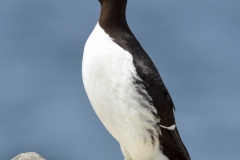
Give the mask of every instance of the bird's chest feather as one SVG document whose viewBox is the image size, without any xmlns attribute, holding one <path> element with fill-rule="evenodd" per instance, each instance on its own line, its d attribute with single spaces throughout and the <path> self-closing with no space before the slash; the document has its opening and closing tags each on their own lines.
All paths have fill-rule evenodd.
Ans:
<svg viewBox="0 0 240 160">
<path fill-rule="evenodd" d="M 135 148 L 136 152 L 149 152 L 154 150 L 154 145 L 153 143 L 157 138 L 159 132 L 155 124 L 160 121 L 152 114 L 156 111 L 149 101 L 150 97 L 142 84 L 135 83 L 136 80 L 141 81 L 137 74 L 136 70 L 133 64 L 133 59 L 131 54 L 121 48 L 97 25 L 87 42 L 84 51 L 82 71 L 84 85 L 90 101 L 96 113 L 102 122 L 112 135 L 122 144 L 129 144 L 127 146 Z M 139 94 L 139 90 L 141 90 L 141 94 Z M 158 146 L 159 145 L 154 142 Z"/>
</svg>

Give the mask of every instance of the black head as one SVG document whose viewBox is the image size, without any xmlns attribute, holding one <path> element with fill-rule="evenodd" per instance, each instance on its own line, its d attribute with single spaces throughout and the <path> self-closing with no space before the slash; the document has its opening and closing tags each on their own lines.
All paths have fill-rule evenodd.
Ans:
<svg viewBox="0 0 240 160">
<path fill-rule="evenodd" d="M 123 5 L 127 3 L 127 0 L 97 0 L 99 1 L 101 5 L 105 3 L 110 4 L 116 4 Z"/>
<path fill-rule="evenodd" d="M 127 27 L 126 17 L 125 15 L 127 3 L 127 0 L 97 0 L 100 2 L 101 6 L 101 12 L 99 20 L 99 22 L 102 28 L 107 29 L 105 28 L 118 27 Z"/>
</svg>

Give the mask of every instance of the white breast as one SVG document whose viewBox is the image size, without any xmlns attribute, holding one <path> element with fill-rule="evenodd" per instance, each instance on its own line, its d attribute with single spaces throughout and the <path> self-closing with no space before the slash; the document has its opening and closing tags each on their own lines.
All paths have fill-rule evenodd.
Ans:
<svg viewBox="0 0 240 160">
<path fill-rule="evenodd" d="M 97 24 L 94 30 L 88 39 L 85 46 L 82 67 L 83 80 L 86 92 L 93 107 L 96 113 L 104 125 L 117 141 L 128 151 L 132 158 L 140 160 L 147 160 L 145 159 L 153 160 L 161 154 L 159 150 L 159 144 L 157 136 L 157 130 L 155 124 L 160 121 L 155 118 L 151 112 L 157 112 L 153 106 L 139 94 L 136 89 L 136 84 L 134 84 L 134 79 L 142 80 L 138 76 L 135 68 L 133 64 L 133 58 L 131 54 L 123 49 L 115 43 L 113 41 L 104 31 L 101 27 Z M 152 143 L 151 136 L 148 130 L 152 130 L 155 140 L 154 146 Z M 137 87 L 141 89 L 150 97 L 142 85 Z M 148 109 L 142 106 L 147 106 Z"/>
</svg>

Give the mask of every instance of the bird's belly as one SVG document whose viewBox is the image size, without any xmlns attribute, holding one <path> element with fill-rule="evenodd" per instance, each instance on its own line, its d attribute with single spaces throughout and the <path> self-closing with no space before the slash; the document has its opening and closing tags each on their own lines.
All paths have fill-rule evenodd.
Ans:
<svg viewBox="0 0 240 160">
<path fill-rule="evenodd" d="M 110 77 L 106 75 L 101 77 L 93 75 L 86 76 L 90 79 L 84 79 L 85 88 L 93 108 L 99 118 L 104 125 L 107 129 L 118 142 L 126 148 L 131 156 L 138 160 L 154 160 L 155 155 L 159 153 L 159 143 L 157 139 L 157 132 L 154 125 L 156 121 L 150 110 L 148 110 L 141 105 L 141 103 L 148 103 L 146 102 L 139 102 L 138 94 L 134 88 L 132 81 L 133 81 L 132 77 L 128 77 L 123 74 L 117 72 L 110 69 L 112 67 L 107 68 L 108 72 L 112 72 L 112 76 Z"/>
<path fill-rule="evenodd" d="M 134 66 L 127 66 L 128 62 L 123 60 L 121 65 L 116 62 L 108 61 L 108 64 L 103 65 L 99 60 L 90 63 L 94 66 L 86 66 L 83 70 L 83 75 L 84 85 L 88 96 L 94 110 L 103 124 L 116 140 L 128 150 L 129 154 L 136 159 L 140 160 L 144 160 L 148 159 L 150 160 L 154 160 L 154 158 L 150 158 L 159 153 L 159 143 L 157 136 L 156 124 L 158 121 L 153 115 L 151 110 L 145 106 L 147 106 L 151 108 L 150 103 L 143 98 L 139 94 L 135 88 L 134 83 L 134 70 L 130 69 Z M 99 67 L 94 67 L 98 63 L 102 64 L 97 66 Z"/>
<path fill-rule="evenodd" d="M 160 121 L 152 114 L 157 112 L 149 101 L 151 98 L 146 91 L 144 85 L 136 83 L 136 79 L 141 81 L 137 74 L 133 61 L 132 55 L 128 52 L 124 50 L 117 45 L 99 29 L 97 24 L 95 31 L 89 38 L 84 50 L 84 53 L 82 65 L 82 71 L 84 86 L 90 101 L 94 110 L 101 121 L 107 129 L 118 142 L 128 151 L 132 158 L 139 160 L 155 160 L 154 158 L 159 152 L 159 146 L 158 135 L 159 131 L 156 124 Z M 101 37 L 102 36 L 101 46 L 95 39 Z M 96 36 L 95 32 L 98 32 L 97 38 L 94 36 Z M 89 44 L 95 44 L 94 48 Z M 107 49 L 102 46 L 108 46 L 108 49 Z M 139 90 L 141 90 L 141 94 L 139 94 Z"/>
<path fill-rule="evenodd" d="M 126 57 L 120 57 L 116 58 L 120 61 L 118 61 L 114 58 L 110 59 L 105 63 L 99 58 L 95 60 L 93 58 L 83 69 L 83 79 L 85 88 L 90 101 L 96 113 L 102 122 L 117 140 L 125 135 L 126 137 L 133 136 L 128 134 L 133 130 L 141 127 L 140 115 L 141 107 L 138 102 L 136 98 L 137 93 L 136 92 L 133 85 L 133 80 L 132 76 L 133 72 L 129 67 L 129 63 Z"/>
</svg>

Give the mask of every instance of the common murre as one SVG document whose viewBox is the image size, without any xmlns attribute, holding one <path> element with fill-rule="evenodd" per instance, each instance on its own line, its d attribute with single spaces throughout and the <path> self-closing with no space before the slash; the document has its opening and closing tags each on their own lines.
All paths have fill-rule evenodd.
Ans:
<svg viewBox="0 0 240 160">
<path fill-rule="evenodd" d="M 155 66 L 151 60 L 129 28 L 127 23 L 125 14 L 126 10 L 127 0 L 99 0 L 101 5 L 101 12 L 99 21 L 87 41 L 85 46 L 82 67 L 83 80 L 86 91 L 90 101 L 96 113 L 104 125 L 116 140 L 120 143 L 121 149 L 126 160 L 191 160 L 187 150 L 182 142 L 177 129 L 173 113 L 174 105 L 170 96 Z"/>
</svg>

